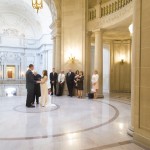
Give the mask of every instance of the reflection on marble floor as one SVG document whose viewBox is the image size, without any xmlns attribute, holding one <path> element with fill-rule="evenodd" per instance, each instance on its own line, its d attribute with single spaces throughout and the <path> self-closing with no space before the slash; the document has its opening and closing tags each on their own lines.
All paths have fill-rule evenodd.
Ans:
<svg viewBox="0 0 150 150">
<path fill-rule="evenodd" d="M 107 148 L 108 149 L 124 150 L 133 149 L 129 147 L 136 146 L 132 141 L 131 137 L 127 135 L 127 130 L 130 119 L 130 105 L 120 101 L 116 101 L 112 98 L 107 95 L 102 99 L 95 101 L 86 99 L 77 99 L 76 97 L 70 98 L 66 96 L 60 97 L 50 97 L 51 101 L 59 107 L 56 109 L 51 111 L 51 109 L 37 113 L 36 109 L 39 109 L 39 107 L 33 108 L 33 112 L 28 113 L 24 107 L 26 97 L 13 97 L 7 98 L 1 97 L 0 100 L 0 150 L 65 150 L 78 150 L 82 149 L 86 150 L 94 150 Z M 19 107 L 25 111 L 19 111 L 14 108 Z M 118 145 L 113 143 L 125 143 L 126 144 Z M 139 150 L 142 148 L 138 147 L 138 148 L 134 150 Z M 126 143 L 127 140 L 130 143 Z"/>
</svg>

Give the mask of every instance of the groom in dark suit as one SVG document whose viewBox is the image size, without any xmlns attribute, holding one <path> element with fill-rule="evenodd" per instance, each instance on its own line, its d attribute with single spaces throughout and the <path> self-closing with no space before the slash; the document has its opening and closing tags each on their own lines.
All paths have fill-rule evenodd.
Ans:
<svg viewBox="0 0 150 150">
<path fill-rule="evenodd" d="M 36 107 L 33 105 L 34 99 L 34 83 L 35 85 L 36 81 L 34 81 L 34 76 L 32 71 L 34 70 L 34 66 L 35 65 L 31 64 L 30 63 L 28 71 L 26 73 L 26 85 L 27 93 L 26 106 L 29 107 Z"/>
</svg>

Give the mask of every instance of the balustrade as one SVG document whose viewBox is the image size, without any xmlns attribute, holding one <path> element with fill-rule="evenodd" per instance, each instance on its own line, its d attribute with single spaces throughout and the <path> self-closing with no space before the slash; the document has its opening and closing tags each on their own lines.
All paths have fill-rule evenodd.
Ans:
<svg viewBox="0 0 150 150">
<path fill-rule="evenodd" d="M 100 17 L 103 17 L 116 12 L 117 11 L 121 9 L 127 5 L 134 0 L 112 0 L 108 2 L 101 5 L 100 9 L 101 13 L 100 12 L 101 16 Z M 90 21 L 95 19 L 98 18 L 96 15 L 96 11 L 97 11 L 99 10 L 95 9 L 99 7 L 95 7 L 90 9 L 89 10 L 89 15 L 88 20 Z"/>
</svg>

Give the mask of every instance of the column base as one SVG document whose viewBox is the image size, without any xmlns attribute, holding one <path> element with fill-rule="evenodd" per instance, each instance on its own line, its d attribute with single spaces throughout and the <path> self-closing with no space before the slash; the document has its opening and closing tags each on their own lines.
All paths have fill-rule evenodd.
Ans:
<svg viewBox="0 0 150 150">
<path fill-rule="evenodd" d="M 104 98 L 104 95 L 102 94 L 98 94 L 98 98 Z"/>
<path fill-rule="evenodd" d="M 134 129 L 131 124 L 128 128 L 127 133 L 129 136 L 133 137 L 134 131 Z"/>
</svg>

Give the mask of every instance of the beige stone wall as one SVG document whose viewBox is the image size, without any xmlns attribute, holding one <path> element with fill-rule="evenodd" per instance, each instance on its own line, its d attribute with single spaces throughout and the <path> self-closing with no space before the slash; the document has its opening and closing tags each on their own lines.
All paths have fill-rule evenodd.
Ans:
<svg viewBox="0 0 150 150">
<path fill-rule="evenodd" d="M 61 57 L 61 68 L 65 70 L 66 71 L 70 68 L 74 71 L 78 69 L 84 71 L 84 64 L 85 50 L 85 19 L 85 11 L 86 5 L 85 0 L 62 0 L 62 8 L 61 27 L 61 52 L 62 50 Z M 73 57 L 75 57 L 75 62 L 73 63 L 72 64 L 70 60 L 69 62 L 69 58 L 72 54 Z"/>
<path fill-rule="evenodd" d="M 150 147 L 150 17 L 149 19 L 150 13 L 150 3 L 146 0 L 135 0 L 134 21 L 134 44 L 134 48 L 133 48 L 135 55 L 135 69 L 133 70 L 135 73 L 135 84 L 134 89 L 133 91 L 135 95 L 134 100 L 134 129 L 135 131 L 134 136 L 135 140 L 139 142 L 140 143 L 145 144 Z"/>
<path fill-rule="evenodd" d="M 131 92 L 131 41 L 129 40 L 115 40 L 111 42 L 111 60 L 110 77 L 110 91 L 113 92 Z M 121 59 L 125 60 L 124 61 L 122 64 Z"/>
</svg>

